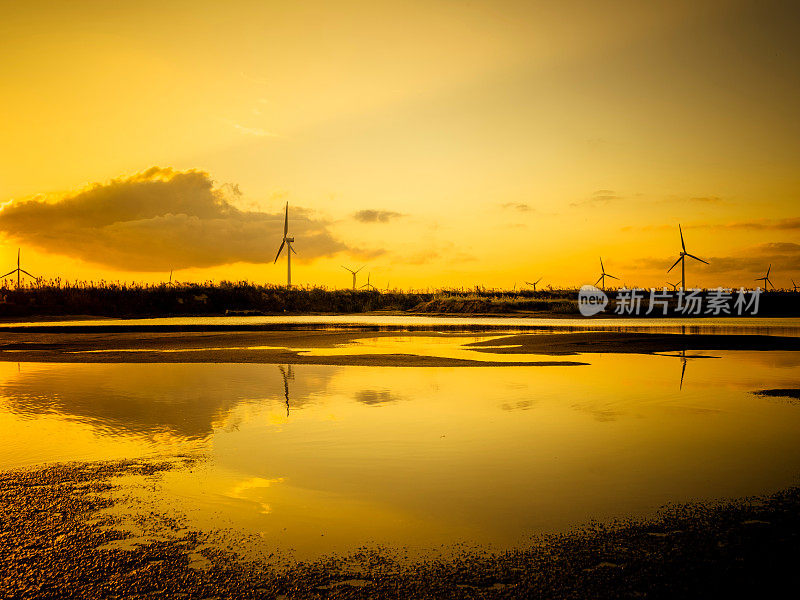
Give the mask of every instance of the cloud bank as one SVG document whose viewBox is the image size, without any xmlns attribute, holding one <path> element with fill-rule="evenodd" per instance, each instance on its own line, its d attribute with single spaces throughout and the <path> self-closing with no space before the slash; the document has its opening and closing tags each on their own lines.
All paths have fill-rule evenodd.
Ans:
<svg viewBox="0 0 800 600">
<path fill-rule="evenodd" d="M 52 199 L 36 198 L 8 203 L 0 211 L 0 233 L 18 242 L 35 246 L 49 252 L 70 256 L 117 269 L 133 271 L 161 271 L 194 267 L 209 267 L 237 262 L 264 263 L 272 262 L 282 235 L 283 211 L 272 213 L 239 209 L 231 203 L 231 196 L 239 195 L 236 186 L 217 187 L 206 172 L 198 170 L 178 171 L 167 168 L 154 167 L 135 175 L 92 186 L 82 191 Z M 327 221 L 314 218 L 308 209 L 290 206 L 290 233 L 295 236 L 299 260 L 311 260 L 351 249 L 330 234 Z"/>
<path fill-rule="evenodd" d="M 377 223 L 375 222 L 385 223 L 397 218 L 405 216 L 401 213 L 393 211 L 369 209 L 357 211 L 353 216 L 356 220 L 365 223 Z"/>
</svg>

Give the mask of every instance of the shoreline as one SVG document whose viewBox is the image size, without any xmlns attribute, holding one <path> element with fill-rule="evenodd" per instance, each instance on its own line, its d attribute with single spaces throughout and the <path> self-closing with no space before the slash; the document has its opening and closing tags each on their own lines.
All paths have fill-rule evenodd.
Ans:
<svg viewBox="0 0 800 600">
<path fill-rule="evenodd" d="M 474 336 L 463 332 L 403 332 L 405 338 L 452 340 L 450 351 L 459 356 L 441 356 L 429 351 L 376 353 L 365 345 L 362 352 L 357 346 L 361 341 L 397 337 L 397 333 L 381 331 L 303 330 L 181 332 L 177 335 L 173 333 L 125 331 L 121 333 L 105 332 L 0 332 L 0 361 L 9 362 L 112 363 L 244 363 L 400 367 L 581 366 L 589 363 L 563 358 L 584 354 L 610 353 L 629 354 L 656 354 L 668 352 L 743 350 L 752 351 L 800 351 L 800 337 L 759 335 L 640 333 L 593 331 L 569 333 L 503 334 L 499 332 L 487 333 L 488 340 L 473 341 Z M 324 351 L 353 345 L 355 351 L 329 354 Z M 315 355 L 314 349 L 324 352 Z"/>
<path fill-rule="evenodd" d="M 303 598 L 313 596 L 333 598 L 495 598 L 717 597 L 747 593 L 757 597 L 790 585 L 800 548 L 800 487 L 765 496 L 724 501 L 666 506 L 654 518 L 621 520 L 606 524 L 593 522 L 565 533 L 535 536 L 525 548 L 496 552 L 469 550 L 447 557 L 405 563 L 392 559 L 393 548 L 377 548 L 300 563 L 245 560 L 208 542 L 215 532 L 187 530 L 176 520 L 153 514 L 150 527 L 163 529 L 163 539 L 118 546 L 133 534 L 120 529 L 119 519 L 100 512 L 119 501 L 115 477 L 136 474 L 155 480 L 166 470 L 191 466 L 190 456 L 165 459 L 59 464 L 0 472 L 0 511 L 4 524 L 0 546 L 0 590 L 5 596 L 36 598 L 78 598 L 150 596 L 193 598 Z"/>
</svg>

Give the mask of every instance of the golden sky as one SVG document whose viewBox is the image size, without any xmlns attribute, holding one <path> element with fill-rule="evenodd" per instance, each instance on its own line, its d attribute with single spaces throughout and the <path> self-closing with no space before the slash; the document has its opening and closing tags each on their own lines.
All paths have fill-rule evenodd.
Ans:
<svg viewBox="0 0 800 600">
<path fill-rule="evenodd" d="M 43 277 L 161 281 L 174 269 L 176 280 L 237 279 L 284 283 L 286 263 L 272 264 L 282 234 L 282 208 L 288 200 L 295 243 L 294 283 L 346 287 L 352 279 L 339 265 L 362 265 L 379 287 L 508 286 L 543 277 L 542 285 L 577 286 L 597 279 L 601 254 L 607 270 L 629 285 L 650 286 L 680 279 L 665 272 L 679 252 L 678 223 L 683 223 L 688 250 L 712 263 L 688 265 L 687 286 L 752 285 L 770 263 L 778 288 L 800 280 L 800 24 L 797 5 L 790 2 L 506 2 L 502 1 L 156 2 L 0 2 L 0 266 L 15 267 L 17 247 L 22 246 L 23 268 Z"/>
</svg>

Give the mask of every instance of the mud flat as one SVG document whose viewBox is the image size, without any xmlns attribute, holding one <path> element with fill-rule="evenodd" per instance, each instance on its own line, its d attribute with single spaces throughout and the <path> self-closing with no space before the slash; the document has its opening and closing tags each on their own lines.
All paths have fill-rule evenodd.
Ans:
<svg viewBox="0 0 800 600">
<path fill-rule="evenodd" d="M 686 350 L 800 350 L 800 338 L 780 336 L 758 335 L 634 333 L 591 331 L 577 333 L 481 334 L 490 338 L 475 342 L 475 334 L 424 332 L 415 331 L 401 333 L 405 338 L 452 340 L 452 346 L 466 351 L 457 356 L 437 356 L 414 351 L 413 344 L 409 345 L 410 352 L 371 353 L 368 345 L 359 350 L 355 345 L 360 341 L 399 336 L 397 332 L 359 331 L 287 330 L 278 331 L 139 332 L 135 331 L 103 332 L 0 332 L 0 360 L 14 362 L 70 362 L 91 363 L 174 362 L 178 363 L 197 362 L 381 366 L 565 366 L 586 364 L 574 359 L 554 358 L 583 353 L 631 353 L 648 354 Z M 315 354 L 314 349 L 329 349 L 337 346 L 354 347 L 353 353 Z M 510 360 L 510 355 L 519 355 L 519 361 Z M 539 356 L 534 361 L 522 355 Z"/>
<path fill-rule="evenodd" d="M 191 531 L 174 519 L 154 514 L 147 519 L 151 539 L 124 546 L 130 535 L 108 511 L 120 499 L 118 478 L 133 475 L 155 480 L 167 469 L 191 469 L 194 459 L 180 456 L 171 460 L 73 463 L 0 473 L 0 595 L 17 598 L 620 598 L 764 597 L 796 583 L 796 566 L 800 553 L 800 489 L 792 488 L 773 495 L 712 504 L 694 504 L 666 507 L 654 519 L 589 525 L 566 534 L 532 538 L 526 547 L 498 554 L 474 549 L 436 560 L 412 561 L 402 559 L 402 549 L 380 548 L 303 563 L 240 559 L 219 543 L 219 532 Z"/>
</svg>

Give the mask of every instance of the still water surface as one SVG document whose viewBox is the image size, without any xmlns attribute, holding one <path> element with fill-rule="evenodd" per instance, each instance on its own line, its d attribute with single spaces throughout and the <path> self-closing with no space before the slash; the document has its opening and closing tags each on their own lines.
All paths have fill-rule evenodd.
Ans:
<svg viewBox="0 0 800 600">
<path fill-rule="evenodd" d="M 236 364 L 80 364 L 0 363 L 0 469 L 68 460 L 116 459 L 193 453 L 204 459 L 192 469 L 166 472 L 157 490 L 137 491 L 145 501 L 187 516 L 190 525 L 206 528 L 228 528 L 256 535 L 264 547 L 301 559 L 378 543 L 421 550 L 461 543 L 511 548 L 537 532 L 560 531 L 597 519 L 650 514 L 665 503 L 764 494 L 797 483 L 800 472 L 800 407 L 789 399 L 760 397 L 751 392 L 764 388 L 800 388 L 800 355 L 786 352 L 714 352 L 710 359 L 689 352 L 681 389 L 682 357 L 675 355 L 579 355 L 586 366 L 417 368 Z"/>
</svg>

